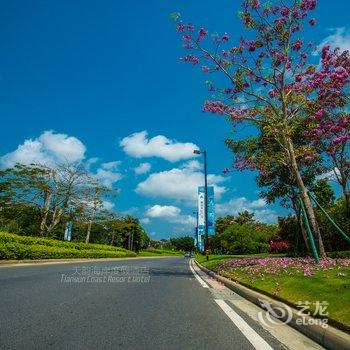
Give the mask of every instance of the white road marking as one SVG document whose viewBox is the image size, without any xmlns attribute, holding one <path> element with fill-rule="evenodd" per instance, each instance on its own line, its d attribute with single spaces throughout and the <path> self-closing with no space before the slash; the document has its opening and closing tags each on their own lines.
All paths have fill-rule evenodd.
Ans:
<svg viewBox="0 0 350 350">
<path fill-rule="evenodd" d="M 242 317 L 241 317 L 223 300 L 218 299 L 214 299 L 215 301 L 236 326 L 243 334 L 254 347 L 257 350 L 273 350 L 273 348 L 257 333 L 244 321 Z"/>
<path fill-rule="evenodd" d="M 189 266 L 193 274 L 198 281 L 202 286 L 202 287 L 206 288 L 210 288 L 209 287 L 196 272 L 193 268 L 191 263 L 191 259 L 189 262 Z"/>
</svg>

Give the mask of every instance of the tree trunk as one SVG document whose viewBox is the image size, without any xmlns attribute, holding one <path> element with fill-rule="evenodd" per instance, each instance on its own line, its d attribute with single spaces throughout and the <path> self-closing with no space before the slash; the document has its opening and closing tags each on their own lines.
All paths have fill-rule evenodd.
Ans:
<svg viewBox="0 0 350 350">
<path fill-rule="evenodd" d="M 294 151 L 294 147 L 290 138 L 286 137 L 286 141 L 288 149 L 292 170 L 295 176 L 297 184 L 301 194 L 301 198 L 305 206 L 305 208 L 310 224 L 315 240 L 316 245 L 318 249 L 319 256 L 322 258 L 326 256 L 321 235 L 317 223 L 313 206 L 307 193 L 307 190 L 305 186 L 299 170 Z"/>
<path fill-rule="evenodd" d="M 311 254 L 310 244 L 301 215 L 300 210 L 301 209 L 299 204 L 297 195 L 295 192 L 293 187 L 291 187 L 292 196 L 291 198 L 292 204 L 295 214 L 296 220 L 304 241 L 308 254 Z"/>
<path fill-rule="evenodd" d="M 91 230 L 92 224 L 92 220 L 89 220 L 87 229 L 87 233 L 85 241 L 85 243 L 89 243 Z"/>
<path fill-rule="evenodd" d="M 62 208 L 58 208 L 56 207 L 53 213 L 53 218 L 52 216 L 51 224 L 47 227 L 47 231 L 46 236 L 51 236 L 52 232 L 56 226 L 60 223 L 63 212 L 63 210 Z"/>
<path fill-rule="evenodd" d="M 45 192 L 44 199 L 44 203 L 41 212 L 40 234 L 42 236 L 46 235 L 47 227 L 47 220 L 48 214 L 50 210 L 50 206 L 52 194 L 49 192 Z"/>
<path fill-rule="evenodd" d="M 343 183 L 342 184 L 342 189 L 345 201 L 346 209 L 346 215 L 349 220 L 350 218 L 350 192 L 347 188 L 347 181 L 342 179 Z"/>
<path fill-rule="evenodd" d="M 131 250 L 133 250 L 133 245 L 134 235 L 134 231 L 132 232 L 131 241 Z"/>
<path fill-rule="evenodd" d="M 297 218 L 300 229 L 301 232 L 307 249 L 307 251 L 310 255 L 311 251 L 310 244 L 306 230 L 304 224 L 303 220 L 301 214 L 297 215 Z"/>
<path fill-rule="evenodd" d="M 114 241 L 115 237 L 115 233 L 113 233 L 111 238 L 110 245 L 113 246 Z"/>
</svg>

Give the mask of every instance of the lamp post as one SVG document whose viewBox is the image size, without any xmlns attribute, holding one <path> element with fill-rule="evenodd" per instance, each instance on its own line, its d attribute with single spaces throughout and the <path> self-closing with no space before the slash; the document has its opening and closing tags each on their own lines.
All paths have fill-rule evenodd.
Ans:
<svg viewBox="0 0 350 350">
<path fill-rule="evenodd" d="M 193 211 L 193 213 L 196 217 L 196 232 L 195 230 L 196 234 L 196 246 L 198 251 L 199 251 L 199 247 L 198 234 L 198 211 Z"/>
<path fill-rule="evenodd" d="M 193 153 L 196 154 L 203 154 L 204 158 L 204 170 L 205 190 L 205 201 L 204 205 L 205 209 L 204 211 L 205 215 L 204 214 L 205 224 L 205 241 L 204 248 L 207 259 L 208 261 L 208 257 L 207 253 L 209 240 L 208 233 L 208 195 L 207 176 L 207 155 L 206 150 L 200 151 L 202 150 L 194 150 Z"/>
</svg>

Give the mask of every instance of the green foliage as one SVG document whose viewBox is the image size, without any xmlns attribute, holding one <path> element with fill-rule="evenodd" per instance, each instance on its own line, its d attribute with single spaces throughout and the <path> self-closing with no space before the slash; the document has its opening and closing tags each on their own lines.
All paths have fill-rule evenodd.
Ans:
<svg viewBox="0 0 350 350">
<path fill-rule="evenodd" d="M 17 204 L 7 205 L 0 208 L 0 230 L 8 232 L 12 232 L 17 234 L 26 235 L 37 235 L 40 230 L 40 210 L 36 206 L 21 203 Z"/>
<path fill-rule="evenodd" d="M 241 225 L 247 224 L 248 223 L 252 223 L 253 221 L 254 213 L 248 212 L 250 211 L 244 210 L 246 211 L 241 212 L 240 211 L 235 219 L 235 222 Z"/>
<path fill-rule="evenodd" d="M 315 196 L 317 201 L 321 206 L 325 208 L 330 207 L 334 205 L 335 195 L 334 197 L 334 192 L 327 179 L 321 179 L 316 181 L 316 183 L 312 186 L 311 190 Z"/>
<path fill-rule="evenodd" d="M 350 222 L 346 215 L 346 204 L 343 197 L 332 203 L 332 195 L 333 191 L 328 191 L 328 184 L 323 190 L 318 192 L 318 201 L 323 201 L 323 204 L 321 204 L 334 221 L 349 235 L 350 231 Z M 349 249 L 349 244 L 339 233 L 320 210 L 315 211 L 319 225 L 320 232 L 323 238 L 324 247 L 327 252 L 342 251 Z M 295 215 L 278 219 L 279 229 L 279 238 L 287 241 L 294 242 L 296 255 L 306 255 L 307 253 L 305 245 L 301 236 L 299 224 L 297 224 Z M 322 199 L 322 193 L 326 193 Z M 326 187 L 327 191 L 323 191 Z M 316 196 L 316 191 L 313 192 Z"/>
<path fill-rule="evenodd" d="M 175 251 L 163 249 L 146 249 L 148 250 L 143 250 L 138 253 L 139 256 L 177 256 L 182 255 L 182 253 L 178 251 Z"/>
<path fill-rule="evenodd" d="M 170 243 L 174 246 L 176 250 L 187 251 L 195 251 L 194 240 L 192 237 L 188 236 L 183 236 L 185 237 L 172 238 L 170 239 Z"/>
<path fill-rule="evenodd" d="M 104 245 L 85 243 L 67 242 L 45 238 L 21 236 L 7 233 L 0 233 L 0 259 L 41 259 L 64 258 L 88 258 L 129 257 L 136 256 L 135 253 L 122 248 Z"/>
<path fill-rule="evenodd" d="M 219 236 L 220 235 L 234 222 L 234 216 L 232 215 L 226 215 L 228 216 L 219 217 L 216 219 L 215 226 L 216 232 Z"/>
<path fill-rule="evenodd" d="M 328 255 L 329 257 L 334 258 L 350 258 L 350 250 L 346 250 L 348 251 L 341 251 L 329 252 Z"/>
<path fill-rule="evenodd" d="M 238 218 L 243 218 L 239 223 L 235 222 L 230 224 L 220 236 L 218 234 L 211 238 L 210 245 L 213 251 L 221 252 L 229 254 L 251 254 L 268 253 L 268 243 L 277 237 L 278 230 L 277 226 L 256 222 L 251 222 L 252 218 L 252 214 L 247 212 L 244 214 L 239 214 Z"/>
<path fill-rule="evenodd" d="M 347 250 L 350 248 L 349 243 L 345 240 L 328 220 L 320 210 L 317 210 L 316 213 L 318 222 L 319 222 L 320 231 L 323 237 L 325 249 L 329 252 L 338 250 L 341 251 Z M 330 207 L 326 207 L 325 209 L 330 216 L 344 232 L 350 235 L 350 219 L 346 215 L 347 210 L 345 201 L 343 196 L 342 198 L 338 199 L 334 205 Z"/>
</svg>

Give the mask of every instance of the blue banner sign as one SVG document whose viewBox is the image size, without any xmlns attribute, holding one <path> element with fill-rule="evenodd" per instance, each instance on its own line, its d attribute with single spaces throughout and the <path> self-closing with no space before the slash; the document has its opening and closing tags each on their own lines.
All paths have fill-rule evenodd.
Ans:
<svg viewBox="0 0 350 350">
<path fill-rule="evenodd" d="M 73 226 L 72 222 L 68 222 L 66 225 L 66 228 L 64 234 L 64 240 L 67 241 L 71 241 L 72 230 L 72 226 Z"/>
<path fill-rule="evenodd" d="M 205 230 L 205 187 L 201 185 L 198 189 L 198 220 L 197 241 L 196 239 L 198 248 L 202 251 L 204 250 Z M 208 235 L 215 235 L 215 209 L 214 190 L 214 186 L 208 186 L 207 202 L 208 210 Z"/>
</svg>

